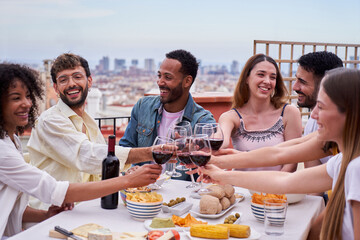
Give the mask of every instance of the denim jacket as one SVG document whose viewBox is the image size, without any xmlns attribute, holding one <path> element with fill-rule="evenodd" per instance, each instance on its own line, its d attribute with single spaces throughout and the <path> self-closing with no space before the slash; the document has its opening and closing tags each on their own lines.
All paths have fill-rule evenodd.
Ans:
<svg viewBox="0 0 360 240">
<path fill-rule="evenodd" d="M 160 125 L 161 120 L 162 116 L 163 106 L 160 101 L 160 96 L 148 96 L 140 99 L 135 105 L 132 110 L 131 119 L 127 127 L 124 136 L 120 139 L 119 145 L 126 147 L 147 147 L 152 146 L 153 142 L 157 135 L 157 130 Z M 195 103 L 190 93 L 188 100 L 184 110 L 183 116 L 181 117 L 181 121 L 185 120 L 190 122 L 193 129 L 196 123 L 211 123 L 215 122 L 212 113 Z"/>
</svg>

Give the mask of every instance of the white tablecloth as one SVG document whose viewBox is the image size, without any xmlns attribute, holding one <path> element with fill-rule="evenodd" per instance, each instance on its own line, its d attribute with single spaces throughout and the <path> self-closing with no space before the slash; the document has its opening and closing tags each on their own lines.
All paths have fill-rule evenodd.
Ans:
<svg viewBox="0 0 360 240">
<path fill-rule="evenodd" d="M 101 225 L 110 229 L 114 232 L 133 231 L 137 232 L 146 231 L 143 222 L 133 220 L 127 211 L 126 207 L 123 205 L 119 194 L 119 205 L 117 209 L 113 210 L 105 210 L 100 207 L 100 199 L 80 203 L 71 211 L 63 212 L 36 225 L 10 238 L 11 240 L 22 239 L 35 239 L 39 240 L 46 239 L 53 239 L 48 236 L 49 230 L 54 229 L 54 226 L 58 225 L 69 230 L 84 224 L 91 223 L 95 223 Z M 236 188 L 236 192 L 245 194 L 245 200 L 237 204 L 230 212 L 234 211 L 244 213 L 241 217 L 241 224 L 249 225 L 258 232 L 262 234 L 261 239 L 306 239 L 310 226 L 312 222 L 324 208 L 323 198 L 315 196 L 308 196 L 300 202 L 289 205 L 286 218 L 284 235 L 275 238 L 264 234 L 264 224 L 256 220 L 251 211 L 250 206 L 251 197 L 247 189 Z M 163 184 L 163 188 L 157 191 L 159 193 L 163 195 L 164 201 L 168 202 L 170 199 L 178 197 L 186 197 L 188 202 L 193 202 L 195 207 L 199 203 L 199 199 L 190 198 L 191 190 L 185 187 L 190 182 L 175 180 L 168 180 Z M 211 224 L 222 223 L 225 217 L 230 214 L 226 214 L 222 217 L 217 219 L 202 219 L 198 217 L 198 219 L 207 221 Z M 161 212 L 158 217 L 169 217 L 172 215 Z M 183 235 L 181 239 L 186 239 Z"/>
</svg>

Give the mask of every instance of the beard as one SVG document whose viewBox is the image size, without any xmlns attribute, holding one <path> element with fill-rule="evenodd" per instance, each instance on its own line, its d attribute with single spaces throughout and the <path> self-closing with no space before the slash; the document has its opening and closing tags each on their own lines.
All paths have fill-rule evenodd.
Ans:
<svg viewBox="0 0 360 240">
<path fill-rule="evenodd" d="M 63 93 L 59 93 L 61 100 L 67 105 L 71 108 L 77 108 L 83 106 L 87 97 L 88 91 L 88 85 L 87 83 L 85 88 L 86 89 L 84 89 L 80 87 L 70 88 L 65 90 L 64 92 L 75 89 L 78 89 L 80 92 L 81 96 L 79 100 L 75 101 L 69 100 Z"/>
<path fill-rule="evenodd" d="M 161 87 L 158 89 L 163 90 L 161 89 L 169 91 L 167 98 L 160 96 L 160 102 L 163 104 L 171 103 L 177 100 L 183 95 L 182 82 L 180 82 L 175 88 L 171 89 L 167 87 Z"/>
<path fill-rule="evenodd" d="M 304 102 L 300 103 L 302 102 L 297 101 L 298 106 L 300 107 L 304 107 L 312 109 L 315 107 L 317 100 L 317 94 L 315 92 L 311 95 L 306 95 L 302 92 L 300 91 L 296 91 L 297 94 L 301 94 L 305 96 L 305 98 Z"/>
</svg>

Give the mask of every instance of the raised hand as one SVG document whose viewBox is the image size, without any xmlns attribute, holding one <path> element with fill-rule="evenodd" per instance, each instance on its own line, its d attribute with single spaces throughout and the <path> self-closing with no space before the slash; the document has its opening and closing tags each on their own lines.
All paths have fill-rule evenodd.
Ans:
<svg viewBox="0 0 360 240">
<path fill-rule="evenodd" d="M 213 155 L 218 156 L 232 154 L 236 154 L 242 152 L 232 148 L 227 148 L 225 149 L 220 149 L 216 151 L 212 152 Z"/>
<path fill-rule="evenodd" d="M 203 175 L 203 182 L 208 183 L 222 184 L 222 177 L 224 173 L 225 175 L 225 171 L 212 164 L 208 164 L 200 168 L 199 169 L 199 173 L 200 171 Z"/>
<path fill-rule="evenodd" d="M 141 167 L 137 165 L 134 166 L 128 169 L 125 173 L 125 175 L 128 175 L 132 173 L 139 168 Z"/>
<path fill-rule="evenodd" d="M 130 174 L 125 176 L 128 180 L 130 184 L 129 187 L 137 187 L 146 186 L 152 183 L 156 182 L 157 178 L 161 175 L 162 169 L 161 165 L 155 164 L 147 164 L 138 168 Z"/>
</svg>

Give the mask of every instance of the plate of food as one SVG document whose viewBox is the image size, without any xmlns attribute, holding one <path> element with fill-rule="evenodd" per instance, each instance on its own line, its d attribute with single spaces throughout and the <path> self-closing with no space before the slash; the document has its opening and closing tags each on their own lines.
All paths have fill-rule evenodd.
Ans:
<svg viewBox="0 0 360 240">
<path fill-rule="evenodd" d="M 192 214 L 188 213 L 184 218 L 179 216 L 174 215 L 170 218 L 156 218 L 156 217 L 151 220 L 148 220 L 144 221 L 144 225 L 146 229 L 151 231 L 153 230 L 157 230 L 166 231 L 172 229 L 177 229 L 182 231 L 189 230 L 191 225 L 196 224 L 207 224 L 207 222 L 201 221 L 190 215 Z"/>
<path fill-rule="evenodd" d="M 171 214 L 175 215 L 180 216 L 184 214 L 190 210 L 192 208 L 193 204 L 194 203 L 191 203 L 183 201 L 184 202 L 181 202 L 171 206 L 163 205 L 162 208 L 163 212 L 166 213 L 170 212 Z"/>
<path fill-rule="evenodd" d="M 197 217 L 208 218 L 213 219 L 221 217 L 228 212 L 233 208 L 235 207 L 235 205 L 241 201 L 243 200 L 241 198 L 237 198 L 236 200 L 235 198 L 235 202 L 225 209 L 220 211 L 219 213 L 215 214 L 211 214 L 201 213 L 200 208 L 201 201 L 199 205 L 194 206 L 190 212 L 191 213 L 194 215 L 199 216 Z M 209 208 L 212 208 L 214 206 L 209 206 Z"/>
<path fill-rule="evenodd" d="M 171 218 L 155 218 L 151 220 L 145 220 L 144 223 L 145 228 L 150 231 L 156 230 L 160 230 L 165 232 L 173 229 L 177 229 L 180 228 L 180 227 L 175 225 Z M 189 231 L 190 227 L 181 227 L 183 229 Z"/>
<path fill-rule="evenodd" d="M 190 230 L 191 239 L 195 240 L 214 239 L 213 235 L 214 233 L 218 234 L 218 238 L 225 239 L 239 239 L 239 238 L 243 239 L 252 240 L 259 239 L 262 235 L 262 234 L 258 232 L 252 227 L 247 225 L 231 224 L 221 224 L 220 226 L 218 225 L 207 225 L 199 226 L 199 225 L 195 227 Z M 230 235 L 229 237 L 229 232 L 223 227 L 227 227 L 234 230 L 230 231 Z M 207 232 L 206 228 L 210 228 Z"/>
<path fill-rule="evenodd" d="M 226 216 L 223 223 L 226 224 L 240 224 L 241 218 L 241 216 L 244 214 L 241 212 L 232 212 L 227 216 Z"/>
</svg>

